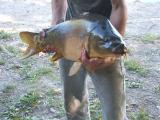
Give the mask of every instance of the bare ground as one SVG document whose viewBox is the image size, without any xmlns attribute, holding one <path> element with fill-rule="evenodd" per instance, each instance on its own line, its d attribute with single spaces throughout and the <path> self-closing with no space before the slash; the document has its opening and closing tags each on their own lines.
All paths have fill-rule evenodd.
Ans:
<svg viewBox="0 0 160 120">
<path fill-rule="evenodd" d="M 48 55 L 36 56 L 26 60 L 20 60 L 20 49 L 24 47 L 18 36 L 18 32 L 23 30 L 34 31 L 39 31 L 43 28 L 50 26 L 51 18 L 50 0 L 43 1 L 41 0 L 0 0 L 0 30 L 7 31 L 13 33 L 10 38 L 0 39 L 0 119 L 3 120 L 7 119 L 20 120 L 55 120 L 64 119 L 64 115 L 62 91 L 62 84 L 60 79 L 58 66 L 51 63 L 48 59 Z M 129 7 L 129 19 L 127 25 L 125 40 L 130 49 L 130 53 L 127 60 L 125 61 L 126 73 L 127 114 L 131 120 L 152 120 L 160 120 L 160 44 L 160 14 L 159 10 L 160 6 L 160 1 L 152 2 L 144 2 L 140 0 L 131 0 L 133 1 L 128 3 Z M 93 120 L 97 120 L 100 115 L 99 104 L 92 84 L 88 76 L 90 98 L 91 104 L 91 113 Z M 28 101 L 32 101 L 33 106 L 28 106 Z M 27 94 L 27 98 L 23 96 Z M 31 93 L 37 93 L 37 95 Z M 137 117 L 141 115 L 141 117 Z"/>
</svg>

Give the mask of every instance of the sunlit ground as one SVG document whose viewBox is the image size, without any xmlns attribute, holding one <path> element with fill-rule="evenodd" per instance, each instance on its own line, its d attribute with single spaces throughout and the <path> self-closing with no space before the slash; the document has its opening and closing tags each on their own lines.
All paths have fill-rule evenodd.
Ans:
<svg viewBox="0 0 160 120">
<path fill-rule="evenodd" d="M 0 0 L 0 9 L 3 9 L 3 11 L 0 11 L 0 30 L 2 30 L 16 32 L 24 30 L 35 30 L 36 27 L 39 31 L 39 29 L 44 28 L 50 26 L 51 20 L 51 7 L 50 0 L 46 0 L 45 2 L 37 0 Z M 45 8 L 46 6 L 46 9 L 41 10 L 41 8 Z M 31 8 L 28 7 L 31 6 Z M 32 16 L 30 15 L 31 13 L 32 15 Z M 46 15 L 47 13 L 47 17 Z"/>
</svg>

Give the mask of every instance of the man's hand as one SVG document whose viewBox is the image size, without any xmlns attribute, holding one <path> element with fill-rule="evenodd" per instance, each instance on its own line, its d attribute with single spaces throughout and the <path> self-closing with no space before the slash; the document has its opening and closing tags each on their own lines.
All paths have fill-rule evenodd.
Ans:
<svg viewBox="0 0 160 120">
<path fill-rule="evenodd" d="M 81 54 L 81 55 L 80 59 L 82 63 L 88 70 L 93 72 L 97 70 L 98 69 L 100 69 L 108 66 L 114 63 L 116 59 L 117 58 L 108 58 L 104 59 L 98 58 L 89 58 L 89 57 L 86 50 L 84 49 L 82 49 Z"/>
</svg>

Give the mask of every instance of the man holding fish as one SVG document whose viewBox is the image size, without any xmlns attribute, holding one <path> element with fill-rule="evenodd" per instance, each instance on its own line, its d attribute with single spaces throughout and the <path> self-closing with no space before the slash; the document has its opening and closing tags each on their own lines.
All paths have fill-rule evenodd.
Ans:
<svg viewBox="0 0 160 120">
<path fill-rule="evenodd" d="M 59 61 L 60 67 L 61 76 L 63 80 L 64 86 L 64 93 L 65 107 L 66 113 L 68 120 L 89 120 L 90 118 L 88 107 L 88 92 L 86 86 L 86 80 L 85 80 L 87 73 L 89 74 L 94 84 L 96 91 L 101 103 L 102 113 L 102 120 L 128 120 L 126 116 L 125 99 L 125 88 L 124 81 L 123 66 L 120 59 L 116 61 L 112 60 L 105 61 L 101 59 L 97 58 L 93 58 L 89 59 L 87 52 L 84 48 L 81 53 L 81 60 L 83 64 L 78 72 L 73 76 L 68 75 L 70 69 L 74 62 L 66 59 L 62 59 Z M 127 16 L 127 6 L 125 0 L 52 0 L 52 25 L 55 25 L 66 20 L 68 20 L 74 17 L 77 17 L 83 14 L 89 13 L 93 13 L 102 15 L 108 18 L 111 22 L 113 26 L 117 29 L 119 33 L 123 36 L 125 31 Z M 95 71 L 95 72 L 87 72 L 86 68 Z"/>
</svg>

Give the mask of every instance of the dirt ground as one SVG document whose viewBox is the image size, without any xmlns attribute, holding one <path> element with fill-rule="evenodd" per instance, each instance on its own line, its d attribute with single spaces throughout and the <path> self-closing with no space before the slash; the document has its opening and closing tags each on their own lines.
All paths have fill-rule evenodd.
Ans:
<svg viewBox="0 0 160 120">
<path fill-rule="evenodd" d="M 50 0 L 0 0 L 0 30 L 8 31 L 9 37 L 4 38 L 0 38 L 0 120 L 7 120 L 5 119 L 14 120 L 60 120 L 65 119 L 63 104 L 62 89 L 62 83 L 59 76 L 59 69 L 57 65 L 51 63 L 48 59 L 48 55 L 35 56 L 25 60 L 21 60 L 20 57 L 21 50 L 24 46 L 19 39 L 18 33 L 23 30 L 32 31 L 39 31 L 43 28 L 49 27 L 51 22 L 51 9 Z M 127 114 L 130 120 L 160 120 L 160 44 L 160 11 L 159 13 L 160 4 L 160 0 L 131 0 L 128 3 L 128 9 L 129 9 L 127 26 L 125 38 L 126 43 L 130 51 L 128 58 L 124 62 L 126 70 L 126 84 Z M 92 120 L 100 120 L 100 115 L 99 102 L 96 95 L 91 81 L 89 77 L 87 77 L 89 83 L 90 105 Z"/>
</svg>

